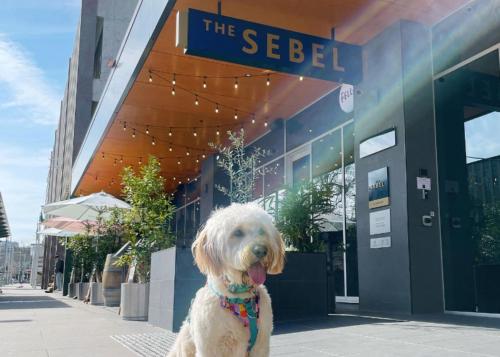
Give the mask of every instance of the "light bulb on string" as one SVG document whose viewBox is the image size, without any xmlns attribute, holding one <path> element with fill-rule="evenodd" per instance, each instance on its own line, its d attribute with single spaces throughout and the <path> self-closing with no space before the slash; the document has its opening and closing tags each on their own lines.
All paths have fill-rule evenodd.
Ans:
<svg viewBox="0 0 500 357">
<path fill-rule="evenodd" d="M 175 90 L 175 86 L 173 86 L 171 92 L 172 96 L 175 96 L 176 92 Z"/>
<path fill-rule="evenodd" d="M 299 81 L 303 81 L 304 77 L 303 76 L 299 76 Z"/>
<path fill-rule="evenodd" d="M 217 127 L 216 134 L 218 137 L 220 134 L 220 132 L 219 127 Z"/>
<path fill-rule="evenodd" d="M 171 153 L 173 150 L 172 146 L 170 143 L 169 150 Z"/>
<path fill-rule="evenodd" d="M 155 137 L 152 137 L 152 142 L 151 143 L 154 147 L 156 144 L 156 142 Z"/>
<path fill-rule="evenodd" d="M 175 87 L 176 83 L 176 75 L 174 72 L 173 75 L 172 83 Z"/>
<path fill-rule="evenodd" d="M 197 163 L 199 163 L 199 157 L 197 157 L 196 162 Z"/>
<path fill-rule="evenodd" d="M 238 118 L 238 114 L 237 110 L 235 110 L 234 115 L 234 119 L 237 120 Z"/>
<path fill-rule="evenodd" d="M 125 120 L 123 123 L 123 131 L 126 131 L 127 127 L 127 123 Z"/>
<path fill-rule="evenodd" d="M 180 159 L 179 161 L 178 159 L 177 164 L 180 165 L 181 163 Z"/>
<path fill-rule="evenodd" d="M 234 88 L 237 89 L 238 89 L 238 79 L 239 78 L 235 77 Z"/>
<path fill-rule="evenodd" d="M 169 128 L 169 135 L 168 133 L 169 137 L 171 137 L 173 136 L 172 130 L 173 129 Z"/>
<path fill-rule="evenodd" d="M 193 130 L 193 136 L 196 137 L 197 137 L 197 132 L 195 127 Z"/>
<path fill-rule="evenodd" d="M 149 124 L 146 128 L 146 134 L 150 135 L 149 134 L 150 132 L 149 129 Z"/>
<path fill-rule="evenodd" d="M 120 164 L 123 164 L 123 154 L 120 158 Z"/>
<path fill-rule="evenodd" d="M 217 104 L 216 102 L 215 113 L 219 113 L 219 107 L 218 102 Z"/>
<path fill-rule="evenodd" d="M 254 124 L 255 124 L 256 120 L 255 119 L 255 115 L 253 115 L 252 118 L 251 123 Z"/>
<path fill-rule="evenodd" d="M 206 89 L 207 87 L 207 80 L 206 82 L 207 77 L 205 75 L 203 82 L 203 88 Z"/>
<path fill-rule="evenodd" d="M 264 127 L 267 127 L 268 126 L 268 122 L 266 120 L 264 123 Z"/>
<path fill-rule="evenodd" d="M 198 106 L 199 104 L 198 95 L 195 95 L 195 105 Z"/>
<path fill-rule="evenodd" d="M 270 86 L 271 82 L 270 80 L 270 76 L 268 73 L 267 78 L 266 85 L 269 86 Z"/>
<path fill-rule="evenodd" d="M 204 154 L 202 154 L 202 158 L 205 159 L 206 157 L 206 155 Z"/>
<path fill-rule="evenodd" d="M 117 164 L 117 160 L 115 157 L 113 164 L 114 167 L 115 165 L 115 168 Z"/>
<path fill-rule="evenodd" d="M 140 164 L 138 165 L 142 165 L 142 157 L 139 157 L 138 163 Z"/>
<path fill-rule="evenodd" d="M 132 133 L 132 138 L 135 138 L 136 136 L 136 130 L 137 129 L 133 128 Z"/>
<path fill-rule="evenodd" d="M 149 80 L 148 78 L 150 84 L 151 83 L 153 82 L 152 73 L 153 72 L 149 71 Z"/>
<path fill-rule="evenodd" d="M 190 152 L 188 150 L 186 153 L 186 156 L 190 156 Z"/>
<path fill-rule="evenodd" d="M 105 155 L 103 151 L 101 156 L 103 160 L 105 157 Z"/>
</svg>

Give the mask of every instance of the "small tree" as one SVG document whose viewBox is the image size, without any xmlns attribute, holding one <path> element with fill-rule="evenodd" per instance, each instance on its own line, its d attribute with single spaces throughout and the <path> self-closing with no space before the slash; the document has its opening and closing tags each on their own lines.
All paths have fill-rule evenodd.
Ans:
<svg viewBox="0 0 500 357">
<path fill-rule="evenodd" d="M 245 203 L 251 201 L 257 177 L 264 174 L 264 170 L 256 170 L 261 159 L 269 155 L 269 152 L 257 147 L 245 150 L 245 133 L 243 128 L 238 132 L 227 131 L 230 144 L 226 146 L 209 143 L 211 147 L 219 152 L 219 157 L 217 161 L 217 165 L 224 170 L 229 179 L 229 187 L 225 187 L 217 184 L 215 187 L 224 194 L 229 197 L 231 203 Z"/>
<path fill-rule="evenodd" d="M 335 175 L 331 173 L 323 176 L 314 181 L 310 181 L 299 185 L 292 186 L 287 189 L 283 199 L 280 203 L 278 213 L 277 211 L 276 225 L 278 229 L 283 235 L 287 246 L 292 247 L 301 252 L 309 252 L 322 251 L 324 248 L 324 242 L 318 239 L 318 234 L 323 230 L 328 221 L 325 215 L 330 214 L 334 211 L 340 201 L 341 185 L 336 182 Z"/>
<path fill-rule="evenodd" d="M 89 279 L 94 266 L 96 256 L 95 249 L 93 243 L 93 238 L 87 230 L 86 232 L 78 234 L 72 237 L 68 240 L 67 247 L 69 249 L 73 252 L 73 268 L 75 272 L 75 277 L 80 276 L 80 281 L 82 282 Z"/>
<path fill-rule="evenodd" d="M 103 272 L 105 261 L 108 254 L 114 253 L 120 249 L 124 243 L 124 236 L 123 211 L 117 208 L 114 208 L 106 212 L 108 215 L 104 220 L 103 215 L 105 212 L 100 213 L 97 219 L 97 224 L 94 228 L 96 252 L 96 256 L 95 260 L 97 272 Z"/>
<path fill-rule="evenodd" d="M 172 247 L 175 241 L 167 223 L 173 217 L 174 209 L 169 197 L 164 188 L 165 180 L 160 174 L 160 164 L 157 158 L 150 156 L 147 164 L 141 167 L 140 172 L 136 175 L 131 167 L 124 168 L 122 176 L 122 191 L 127 202 L 131 205 L 131 209 L 122 212 L 122 216 L 125 236 L 131 243 L 131 250 L 121 257 L 118 264 L 122 265 L 135 263 L 138 275 L 139 282 L 146 282 L 149 277 L 151 254 L 156 251 Z"/>
</svg>

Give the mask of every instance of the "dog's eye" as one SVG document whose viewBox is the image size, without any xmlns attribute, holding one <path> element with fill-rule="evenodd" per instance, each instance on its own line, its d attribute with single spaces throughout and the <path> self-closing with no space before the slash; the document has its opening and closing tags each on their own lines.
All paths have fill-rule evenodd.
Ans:
<svg viewBox="0 0 500 357">
<path fill-rule="evenodd" d="M 258 233 L 260 236 L 266 235 L 265 234 L 265 230 L 263 228 L 259 228 Z"/>
<path fill-rule="evenodd" d="M 245 234 L 244 233 L 241 229 L 236 229 L 233 233 L 234 236 L 238 238 L 242 238 Z"/>
</svg>

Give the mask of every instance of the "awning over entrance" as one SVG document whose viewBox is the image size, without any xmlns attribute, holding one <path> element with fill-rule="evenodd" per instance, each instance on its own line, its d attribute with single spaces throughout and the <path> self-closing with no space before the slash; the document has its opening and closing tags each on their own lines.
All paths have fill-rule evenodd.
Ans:
<svg viewBox="0 0 500 357">
<path fill-rule="evenodd" d="M 224 142 L 226 130 L 237 130 L 243 127 L 247 133 L 248 140 L 253 140 L 267 131 L 276 119 L 290 117 L 337 87 L 338 83 L 313 78 L 309 78 L 188 55 L 182 49 L 176 47 L 176 13 L 191 8 L 217 13 L 217 1 L 185 0 L 174 1 L 152 0 L 143 2 L 139 6 L 101 100 L 81 151 L 74 166 L 73 177 L 73 194 L 87 194 L 105 189 L 116 196 L 120 194 L 120 172 L 124 166 L 139 167 L 151 154 L 160 158 L 163 174 L 167 181 L 167 189 L 173 192 L 179 183 L 184 183 L 198 176 L 201 163 L 211 152 L 208 142 Z M 222 15 L 330 39 L 334 30 L 336 40 L 361 46 L 400 18 L 431 25 L 467 2 L 463 0 L 414 1 L 408 0 L 356 0 L 351 1 L 329 0 L 304 1 L 296 0 L 235 0 L 222 2 Z"/>
</svg>

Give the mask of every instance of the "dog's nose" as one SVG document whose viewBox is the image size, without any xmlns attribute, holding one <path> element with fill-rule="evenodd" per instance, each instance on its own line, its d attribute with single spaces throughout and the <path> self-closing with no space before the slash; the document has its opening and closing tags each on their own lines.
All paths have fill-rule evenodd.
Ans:
<svg viewBox="0 0 500 357">
<path fill-rule="evenodd" d="M 260 259 L 267 255 L 267 247 L 263 245 L 259 244 L 257 244 L 252 247 L 252 251 L 255 256 Z"/>
</svg>

